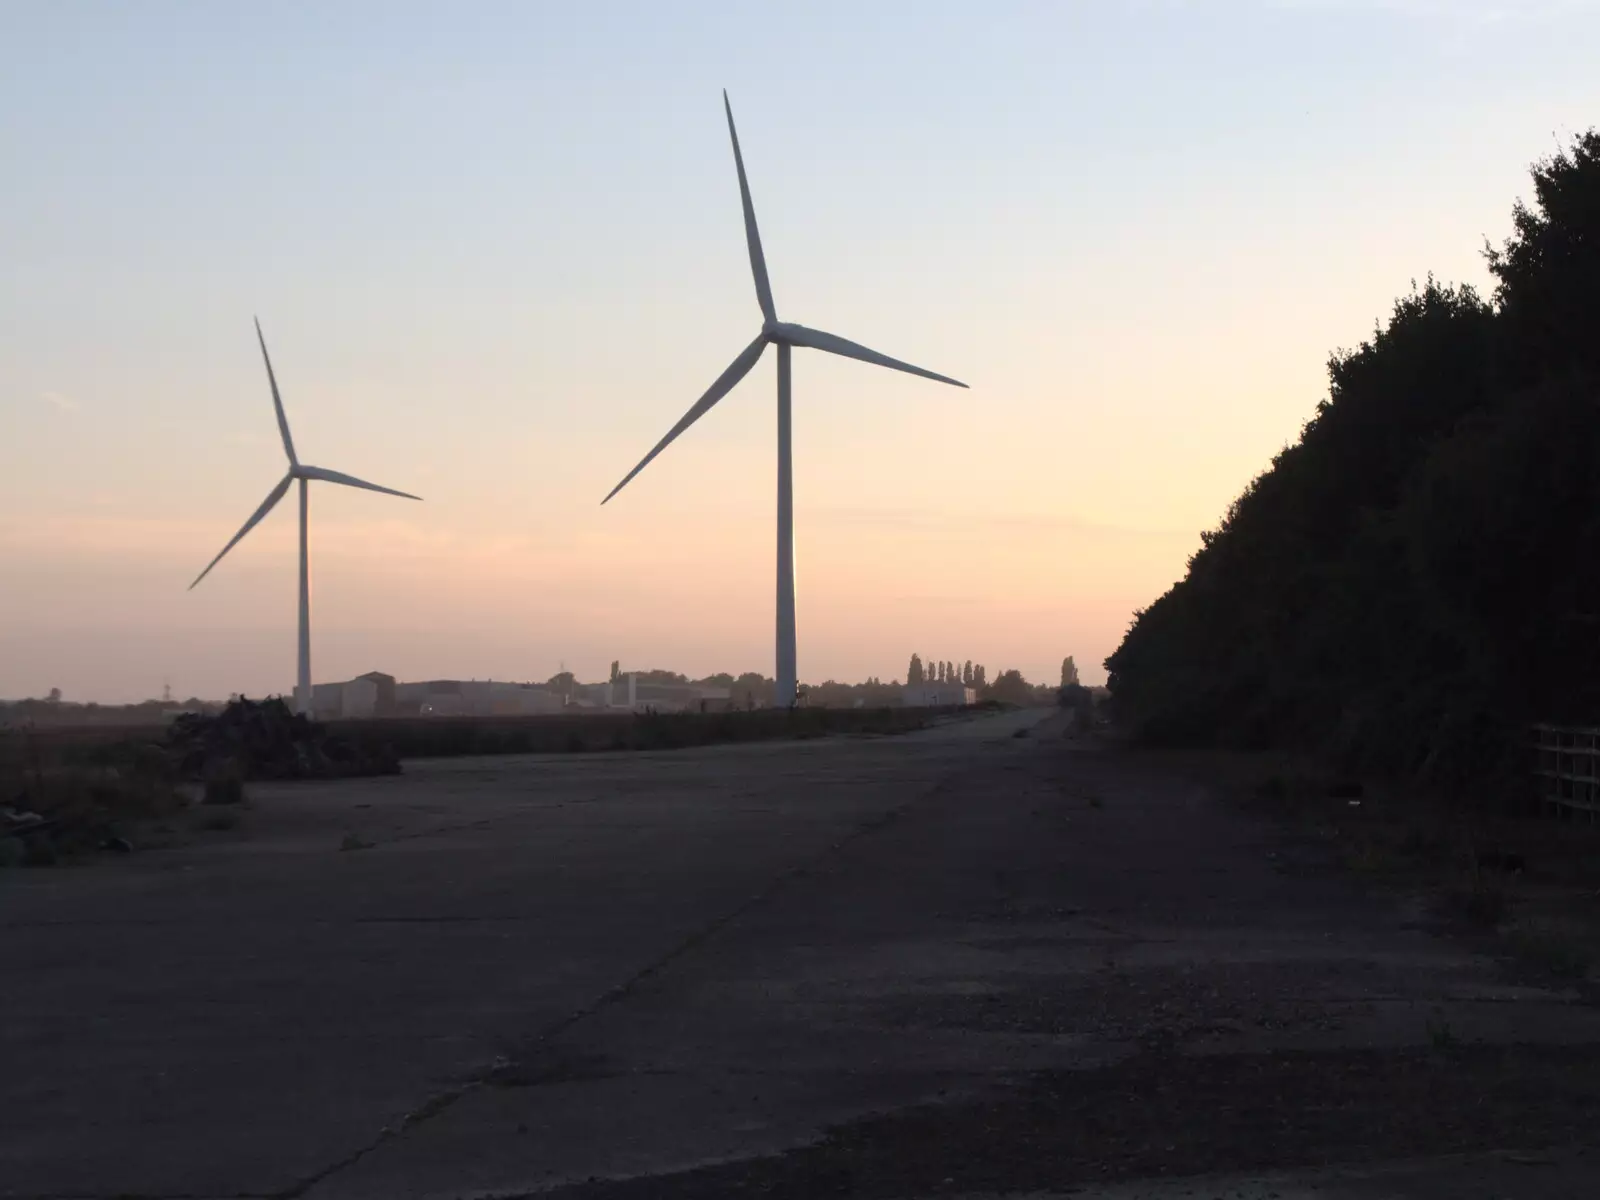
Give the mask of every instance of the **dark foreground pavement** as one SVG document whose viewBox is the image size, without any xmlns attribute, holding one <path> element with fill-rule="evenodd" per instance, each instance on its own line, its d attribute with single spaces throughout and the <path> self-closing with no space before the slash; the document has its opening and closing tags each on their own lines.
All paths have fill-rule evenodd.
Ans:
<svg viewBox="0 0 1600 1200">
<path fill-rule="evenodd" d="M 1600 1165 L 1581 1152 L 1600 1132 L 1600 1015 L 1565 991 L 1509 983 L 1495 964 L 1433 934 L 1422 913 L 1361 892 L 1324 862 L 1196 788 L 1123 756 L 1085 751 L 1025 713 L 901 738 L 625 756 L 419 765 L 397 781 L 263 790 L 243 829 L 208 847 L 149 853 L 120 864 L 0 876 L 0 1188 L 5 1196 L 441 1198 L 555 1194 L 570 1198 L 862 1195 L 904 1197 L 1066 1192 L 1108 1197 L 1541 1198 L 1600 1195 Z M 372 849 L 340 851 L 347 830 Z"/>
</svg>

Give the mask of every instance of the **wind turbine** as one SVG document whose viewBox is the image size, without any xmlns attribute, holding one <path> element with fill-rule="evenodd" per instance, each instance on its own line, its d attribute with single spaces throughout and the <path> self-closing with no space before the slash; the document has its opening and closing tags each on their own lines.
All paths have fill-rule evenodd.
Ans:
<svg viewBox="0 0 1600 1200">
<path fill-rule="evenodd" d="M 270 385 L 277 422 L 288 463 L 288 471 L 237 533 L 189 586 L 191 591 L 249 531 L 262 521 L 284 496 L 293 482 L 299 483 L 299 575 L 298 670 L 295 697 L 295 710 L 308 715 L 313 712 L 310 658 L 310 606 L 308 532 L 308 488 L 311 481 L 323 481 L 417 500 L 421 497 L 364 481 L 346 474 L 301 463 L 296 454 L 278 387 L 259 323 L 256 318 L 256 328 Z"/>
<path fill-rule="evenodd" d="M 787 708 L 795 702 L 797 682 L 791 451 L 791 349 L 796 346 L 817 349 L 964 388 L 964 383 L 893 358 L 841 337 L 778 319 L 730 104 L 724 89 L 725 110 L 740 188 L 746 237 L 758 302 L 764 319 L 759 333 L 662 439 L 601 502 L 608 502 L 667 446 L 721 400 L 751 371 L 769 343 L 777 346 L 778 486 L 777 590 L 776 605 L 776 704 Z"/>
</svg>

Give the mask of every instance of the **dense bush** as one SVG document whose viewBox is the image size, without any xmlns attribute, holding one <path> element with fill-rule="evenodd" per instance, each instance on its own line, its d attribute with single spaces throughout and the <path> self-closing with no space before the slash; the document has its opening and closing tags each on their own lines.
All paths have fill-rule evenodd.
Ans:
<svg viewBox="0 0 1600 1200">
<path fill-rule="evenodd" d="M 1329 364 L 1330 391 L 1301 433 L 1233 503 L 1219 529 L 1205 534 L 1183 580 L 1141 613 L 1107 664 L 1115 712 L 1137 735 L 1169 743 L 1309 747 L 1329 751 L 1346 766 L 1426 777 L 1455 790 L 1491 791 L 1512 771 L 1527 722 L 1535 719 L 1600 720 L 1600 487 L 1600 133 L 1590 131 L 1563 153 L 1534 167 L 1535 205 L 1515 207 L 1512 239 L 1486 255 L 1497 285 L 1492 301 L 1431 279 L 1398 301 L 1388 323 L 1356 351 L 1335 353 Z"/>
<path fill-rule="evenodd" d="M 1074 682 L 1065 685 L 1058 689 L 1058 704 L 1073 714 L 1079 728 L 1087 728 L 1093 726 L 1096 706 L 1093 691 L 1080 683 Z"/>
</svg>

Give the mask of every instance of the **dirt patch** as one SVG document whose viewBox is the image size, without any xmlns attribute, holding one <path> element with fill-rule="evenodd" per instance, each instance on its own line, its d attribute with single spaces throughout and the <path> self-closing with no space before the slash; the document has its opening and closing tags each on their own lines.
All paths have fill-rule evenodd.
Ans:
<svg viewBox="0 0 1600 1200">
<path fill-rule="evenodd" d="M 1203 967 L 1143 968 L 1134 971 L 1110 970 L 1055 979 L 1036 979 L 1019 986 L 984 993 L 920 996 L 884 1004 L 878 1015 L 888 1025 L 1080 1037 L 1153 1046 L 1174 1045 L 1199 1035 L 1294 1030 L 1326 1031 L 1342 1027 L 1341 994 L 1357 984 L 1367 992 L 1383 987 L 1382 968 L 1373 962 L 1343 962 L 1314 979 L 1315 966 L 1299 960 L 1280 963 L 1213 963 Z"/>
<path fill-rule="evenodd" d="M 1577 1144 L 1592 1136 L 1600 1109 L 1600 1048 L 1513 1048 L 1440 1052 L 1300 1054 L 1199 1059 L 1153 1053 L 1100 1070 L 1036 1075 L 1008 1099 L 919 1108 L 834 1128 L 818 1144 L 777 1156 L 653 1178 L 575 1185 L 545 1195 L 571 1200 L 677 1200 L 759 1196 L 780 1200 L 846 1195 L 886 1199 L 963 1192 L 1062 1189 L 1118 1180 L 1304 1167 L 1481 1150 L 1486 1146 L 1528 1149 Z"/>
</svg>

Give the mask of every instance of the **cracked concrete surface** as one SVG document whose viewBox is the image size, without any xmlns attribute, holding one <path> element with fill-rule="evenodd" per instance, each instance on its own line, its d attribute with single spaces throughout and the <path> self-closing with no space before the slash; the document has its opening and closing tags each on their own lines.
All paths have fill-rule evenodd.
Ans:
<svg viewBox="0 0 1600 1200">
<path fill-rule="evenodd" d="M 61 871 L 13 872 L 0 879 L 0 1113 L 0 1196 L 500 1197 L 628 1175 L 664 1179 L 710 1164 L 775 1155 L 867 1115 L 1005 1097 L 1038 1071 L 1094 1071 L 1148 1055 L 1223 1056 L 1416 1049 L 1437 1042 L 1600 1044 L 1600 1015 L 1561 990 L 1508 986 L 1491 963 L 1450 944 L 1194 787 L 1063 742 L 1058 717 L 1037 711 L 957 724 L 898 739 L 818 741 L 652 754 L 417 763 L 398 779 L 259 788 L 243 830 L 216 843 Z M 377 845 L 340 853 L 345 831 Z"/>
</svg>

